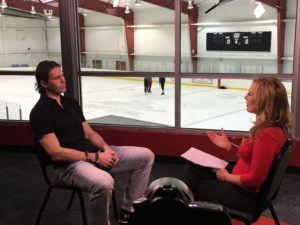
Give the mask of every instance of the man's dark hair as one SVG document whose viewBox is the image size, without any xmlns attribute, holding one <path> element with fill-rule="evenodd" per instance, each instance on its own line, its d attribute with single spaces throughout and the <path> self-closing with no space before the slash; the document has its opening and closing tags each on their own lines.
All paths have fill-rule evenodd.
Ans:
<svg viewBox="0 0 300 225">
<path fill-rule="evenodd" d="M 44 60 L 46 61 L 42 61 L 37 65 L 35 73 L 36 81 L 35 85 L 35 89 L 41 94 L 43 94 L 45 91 L 43 87 L 41 86 L 40 81 L 43 81 L 47 83 L 49 78 L 49 71 L 56 67 L 61 67 L 59 66 L 61 65 L 54 61 Z"/>
</svg>

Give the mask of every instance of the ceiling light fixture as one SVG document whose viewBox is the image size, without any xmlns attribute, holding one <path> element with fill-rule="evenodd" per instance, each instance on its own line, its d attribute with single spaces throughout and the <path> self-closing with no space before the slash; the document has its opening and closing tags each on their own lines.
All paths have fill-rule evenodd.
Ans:
<svg viewBox="0 0 300 225">
<path fill-rule="evenodd" d="M 256 8 L 254 10 L 254 12 L 253 12 L 256 17 L 256 18 L 260 18 L 265 12 L 266 11 L 261 2 L 255 2 L 258 4 Z"/>
<path fill-rule="evenodd" d="M 130 12 L 129 5 L 126 5 L 125 8 L 124 14 L 125 12 L 125 14 L 129 14 Z"/>
<path fill-rule="evenodd" d="M 55 18 L 53 16 L 53 10 L 47 9 L 45 9 L 43 10 L 44 14 L 46 20 L 55 20 Z"/>
<path fill-rule="evenodd" d="M 113 0 L 113 7 L 118 7 L 119 3 L 119 0 Z"/>
<path fill-rule="evenodd" d="M 193 9 L 193 7 L 192 0 L 188 0 L 188 4 L 187 9 L 190 9 L 188 10 Z"/>
<path fill-rule="evenodd" d="M 1 7 L 3 9 L 8 7 L 6 1 L 4 0 L 2 0 L 0 5 L 0 9 Z"/>
<path fill-rule="evenodd" d="M 84 17 L 88 15 L 87 11 L 85 10 L 87 9 L 83 9 L 82 13 L 81 11 L 82 16 L 84 16 Z"/>
<path fill-rule="evenodd" d="M 121 8 L 125 7 L 125 9 L 124 13 L 129 14 L 130 12 L 130 8 L 134 6 L 141 6 L 142 2 L 141 0 L 133 0 L 135 1 L 127 0 L 110 0 L 110 3 L 112 3 L 112 6 L 115 7 L 121 7 Z"/>
<path fill-rule="evenodd" d="M 31 9 L 30 14 L 34 15 L 35 13 L 36 15 L 35 6 L 31 6 Z"/>
<path fill-rule="evenodd" d="M 126 0 L 125 4 L 123 5 L 125 5 L 125 9 L 124 13 L 127 14 L 131 13 L 130 12 L 129 5 L 130 7 L 130 0 Z"/>
<path fill-rule="evenodd" d="M 206 9 L 205 14 L 209 13 L 211 11 L 217 7 L 226 3 L 233 1 L 234 0 L 218 0 L 220 1 L 216 4 L 215 4 L 207 10 Z"/>
</svg>

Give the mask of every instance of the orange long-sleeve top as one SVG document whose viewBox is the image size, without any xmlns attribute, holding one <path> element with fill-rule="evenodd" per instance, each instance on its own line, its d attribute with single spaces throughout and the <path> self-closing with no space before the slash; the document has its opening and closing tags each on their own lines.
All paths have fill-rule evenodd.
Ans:
<svg viewBox="0 0 300 225">
<path fill-rule="evenodd" d="M 283 145 L 285 140 L 284 133 L 282 129 L 277 127 L 268 127 L 270 128 L 265 128 L 258 132 L 253 140 L 243 139 L 239 146 L 238 151 L 239 159 L 233 169 L 232 174 L 240 175 L 240 180 L 243 186 L 247 189 L 254 191 L 258 191 L 261 185 L 262 185 L 266 178 L 274 158 L 281 149 Z"/>
</svg>

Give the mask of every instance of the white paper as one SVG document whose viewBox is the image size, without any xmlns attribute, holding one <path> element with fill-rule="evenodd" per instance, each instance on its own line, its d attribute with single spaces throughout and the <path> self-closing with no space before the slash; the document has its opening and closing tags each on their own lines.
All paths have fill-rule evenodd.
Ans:
<svg viewBox="0 0 300 225">
<path fill-rule="evenodd" d="M 216 157 L 212 155 L 202 151 L 193 147 L 192 146 L 191 148 L 180 156 L 194 163 L 205 167 L 218 168 L 224 168 L 227 166 L 228 162 Z"/>
</svg>

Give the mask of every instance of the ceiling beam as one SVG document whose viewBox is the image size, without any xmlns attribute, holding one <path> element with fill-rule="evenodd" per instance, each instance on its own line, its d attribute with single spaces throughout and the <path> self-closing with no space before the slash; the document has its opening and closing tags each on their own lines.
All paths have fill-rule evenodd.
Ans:
<svg viewBox="0 0 300 225">
<path fill-rule="evenodd" d="M 156 5 L 160 6 L 165 8 L 174 10 L 174 2 L 176 1 L 172 0 L 143 0 L 143 1 Z M 187 9 L 188 3 L 184 1 L 182 1 L 182 13 L 187 14 L 191 13 L 190 12 L 190 11 L 191 10 Z M 197 8 L 195 4 L 194 7 L 195 8 Z"/>
<path fill-rule="evenodd" d="M 286 18 L 286 10 L 280 10 L 284 8 L 286 8 L 287 0 L 281 0 L 280 3 L 280 8 L 277 8 L 277 58 L 278 74 L 279 74 L 283 73 L 283 65 L 284 61 L 282 59 L 284 56 L 284 50 L 285 44 L 284 46 L 285 40 L 286 24 L 284 21 Z"/>
<path fill-rule="evenodd" d="M 286 6 L 285 1 L 277 0 L 260 0 L 260 2 L 269 6 L 280 9 L 285 10 L 286 10 Z"/>
<path fill-rule="evenodd" d="M 31 10 L 31 6 L 34 6 L 35 8 L 36 13 L 44 15 L 44 9 L 51 10 L 53 10 L 53 12 L 52 16 L 59 17 L 59 13 L 58 8 L 47 4 L 42 4 L 38 2 L 25 1 L 7 0 L 6 1 L 6 2 L 9 8 L 21 9 L 22 10 L 30 12 Z"/>
<path fill-rule="evenodd" d="M 189 10 L 188 19 L 189 34 L 190 42 L 190 54 L 192 61 L 193 68 L 193 72 L 196 73 L 197 71 L 197 66 L 198 58 L 196 57 L 198 53 L 197 54 L 198 44 L 198 28 L 199 27 L 191 25 L 198 22 L 198 8 L 196 7 L 192 8 L 194 9 Z"/>
<path fill-rule="evenodd" d="M 114 16 L 124 18 L 124 9 L 126 8 L 120 7 L 113 7 L 113 5 L 108 2 L 104 2 L 96 0 L 79 0 L 80 1 L 78 3 L 79 7 L 94 11 L 103 13 Z"/>
<path fill-rule="evenodd" d="M 86 9 L 95 11 L 100 12 L 105 14 L 122 18 L 124 21 L 124 26 L 126 38 L 127 51 L 128 57 L 129 66 L 129 70 L 134 71 L 134 31 L 132 28 L 133 23 L 134 19 L 134 16 L 132 11 L 131 10 L 129 14 L 125 14 L 125 8 L 123 7 L 113 7 L 113 5 L 109 2 L 105 2 L 93 0 L 79 0 L 79 7 Z"/>
<path fill-rule="evenodd" d="M 134 29 L 130 27 L 134 24 L 134 17 L 133 13 L 128 13 L 130 14 L 125 14 L 124 22 L 126 38 L 127 50 L 129 66 L 129 70 L 132 71 L 134 71 L 134 51 L 135 53 L 134 46 Z"/>
</svg>

